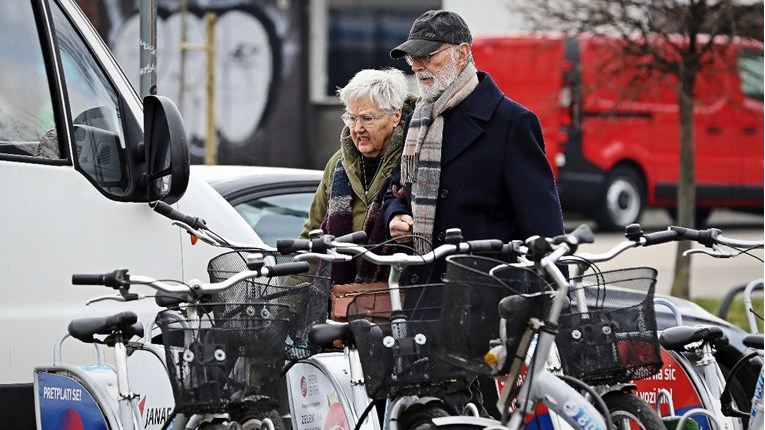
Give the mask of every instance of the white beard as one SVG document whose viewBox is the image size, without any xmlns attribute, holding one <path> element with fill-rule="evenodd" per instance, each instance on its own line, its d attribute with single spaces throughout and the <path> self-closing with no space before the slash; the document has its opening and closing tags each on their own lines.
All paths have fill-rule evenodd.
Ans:
<svg viewBox="0 0 765 430">
<path fill-rule="evenodd" d="M 416 73 L 418 80 L 418 86 L 423 99 L 431 102 L 437 100 L 440 95 L 455 81 L 458 75 L 456 59 L 452 57 L 450 62 L 443 68 L 440 78 L 427 71 L 424 71 Z M 433 82 L 431 86 L 422 85 L 419 80 L 421 78 L 433 78 Z"/>
</svg>

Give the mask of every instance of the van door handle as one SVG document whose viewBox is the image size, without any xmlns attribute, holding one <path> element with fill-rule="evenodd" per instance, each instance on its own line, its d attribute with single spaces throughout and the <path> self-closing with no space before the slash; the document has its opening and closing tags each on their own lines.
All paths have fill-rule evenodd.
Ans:
<svg viewBox="0 0 765 430">
<path fill-rule="evenodd" d="M 748 135 L 753 135 L 756 133 L 757 129 L 756 127 L 752 126 L 745 126 L 747 127 L 743 127 L 742 130 L 743 134 Z"/>
<path fill-rule="evenodd" d="M 722 127 L 718 126 L 710 126 L 706 128 L 707 133 L 713 135 L 718 135 L 722 133 Z"/>
</svg>

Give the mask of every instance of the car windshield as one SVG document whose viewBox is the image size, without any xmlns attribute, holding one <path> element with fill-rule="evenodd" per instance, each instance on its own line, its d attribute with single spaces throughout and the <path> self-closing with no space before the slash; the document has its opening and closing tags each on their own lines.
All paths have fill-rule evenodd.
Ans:
<svg viewBox="0 0 765 430">
<path fill-rule="evenodd" d="M 266 244 L 275 246 L 278 239 L 297 238 L 302 231 L 304 223 L 308 217 L 308 211 L 314 196 L 313 192 L 304 192 L 269 196 L 253 199 L 234 205 L 235 208 Z"/>
</svg>

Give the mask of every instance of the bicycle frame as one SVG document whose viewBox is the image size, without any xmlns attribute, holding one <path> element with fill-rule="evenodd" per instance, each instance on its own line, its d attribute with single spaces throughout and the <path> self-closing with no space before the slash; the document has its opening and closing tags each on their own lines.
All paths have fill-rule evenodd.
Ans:
<svg viewBox="0 0 765 430">
<path fill-rule="evenodd" d="M 537 401 L 541 401 L 575 429 L 607 429 L 605 421 L 597 409 L 578 392 L 547 370 L 547 360 L 553 348 L 556 334 L 550 327 L 556 327 L 571 284 L 555 264 L 560 258 L 570 252 L 569 246 L 565 245 L 557 248 L 540 260 L 535 267 L 548 275 L 558 287 L 549 311 L 545 317 L 545 323 L 533 318 L 521 341 L 520 345 L 513 359 L 510 372 L 505 378 L 505 387 L 497 403 L 498 409 L 503 412 L 503 420 L 506 415 L 511 387 L 518 378 L 533 336 L 537 336 L 537 342 L 525 377 L 517 396 L 516 408 L 510 415 L 507 428 L 514 430 L 523 428 L 525 415 L 533 413 Z M 581 231 L 581 239 L 584 240 L 585 231 Z"/>
</svg>

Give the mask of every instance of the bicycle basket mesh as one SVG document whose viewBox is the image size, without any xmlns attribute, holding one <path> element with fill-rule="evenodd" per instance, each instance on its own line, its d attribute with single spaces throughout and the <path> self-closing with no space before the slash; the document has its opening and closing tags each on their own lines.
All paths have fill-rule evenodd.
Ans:
<svg viewBox="0 0 765 430">
<path fill-rule="evenodd" d="M 250 302 L 236 303 L 207 303 L 189 306 L 192 314 L 200 316 L 197 321 L 189 321 L 174 310 L 164 310 L 158 314 L 157 323 L 161 329 L 165 348 L 167 366 L 174 395 L 177 410 L 181 412 L 187 411 L 221 412 L 226 411 L 247 398 L 278 398 L 278 384 L 284 362 L 283 356 L 284 340 L 287 336 L 288 306 L 277 304 Z"/>
<path fill-rule="evenodd" d="M 540 293 L 550 289 L 547 282 L 532 271 L 508 266 L 506 262 L 480 256 L 466 255 L 455 255 L 446 258 L 447 265 L 441 318 L 443 338 L 439 355 L 443 360 L 480 375 L 493 376 L 507 372 L 511 360 L 506 360 L 490 367 L 483 358 L 491 348 L 504 343 L 508 357 L 517 349 L 530 317 L 541 318 L 545 302 L 549 296 Z M 514 317 L 507 320 L 500 320 L 498 309 L 500 300 L 508 296 L 514 296 Z"/>
<path fill-rule="evenodd" d="M 403 310 L 393 315 L 403 316 L 405 320 L 395 319 L 391 322 L 391 305 L 388 290 L 368 291 L 357 295 L 348 307 L 348 319 L 358 351 L 365 378 L 365 385 L 368 396 L 375 399 L 402 395 L 437 396 L 441 394 L 465 388 L 469 379 L 463 370 L 436 360 L 436 353 L 440 339 L 440 320 L 442 284 L 423 285 L 399 287 Z"/>
<path fill-rule="evenodd" d="M 560 317 L 560 331 L 556 339 L 556 343 L 564 373 L 582 380 L 590 384 L 612 384 L 646 378 L 655 374 L 662 366 L 659 349 L 653 300 L 657 271 L 652 268 L 642 267 L 617 270 L 584 275 L 571 280 L 573 287 L 569 292 L 569 300 Z"/>
<path fill-rule="evenodd" d="M 238 302 L 254 300 L 264 300 L 289 306 L 289 324 L 286 354 L 288 359 L 302 358 L 310 354 L 307 333 L 311 326 L 327 319 L 331 280 L 328 267 L 312 268 L 310 272 L 272 278 L 254 278 L 245 280 L 222 292 L 213 294 L 211 302 Z M 290 255 L 260 251 L 255 252 L 231 251 L 220 255 L 209 261 L 208 268 L 211 283 L 223 281 L 240 272 L 247 269 L 247 259 L 254 259 L 270 265 L 294 261 Z"/>
</svg>

